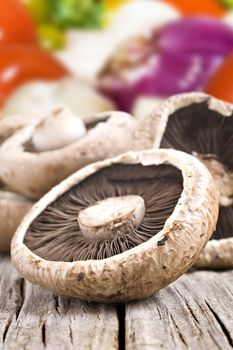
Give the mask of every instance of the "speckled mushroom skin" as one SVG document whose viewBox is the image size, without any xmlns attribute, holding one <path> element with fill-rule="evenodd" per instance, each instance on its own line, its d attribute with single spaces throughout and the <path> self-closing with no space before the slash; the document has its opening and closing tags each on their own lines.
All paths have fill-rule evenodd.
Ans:
<svg viewBox="0 0 233 350">
<path fill-rule="evenodd" d="M 215 98 L 204 93 L 188 93 L 176 95 L 168 99 L 153 110 L 149 115 L 144 118 L 143 122 L 147 130 L 149 125 L 155 125 L 152 131 L 154 132 L 154 138 L 152 147 L 159 148 L 164 133 L 166 129 L 167 123 L 170 115 L 180 108 L 186 107 L 194 103 L 208 102 L 209 109 L 219 112 L 224 117 L 229 117 L 233 112 L 233 105 L 231 104 Z M 200 257 L 196 262 L 196 266 L 202 268 L 212 268 L 216 269 L 229 268 L 233 268 L 233 238 L 226 238 L 228 239 L 212 240 L 208 242 Z"/>
<path fill-rule="evenodd" d="M 12 259 L 13 263 L 21 275 L 32 282 L 48 289 L 56 294 L 88 300 L 107 302 L 126 301 L 138 299 L 149 296 L 175 280 L 193 265 L 213 232 L 216 224 L 218 213 L 218 203 L 217 194 L 210 174 L 203 164 L 193 157 L 185 153 L 173 150 L 164 150 L 150 150 L 142 152 L 130 152 L 114 158 L 92 164 L 75 173 L 55 187 L 36 204 L 24 219 L 17 231 L 12 242 Z M 24 244 L 24 236 L 30 224 L 46 207 L 62 194 L 81 181 L 98 170 L 116 163 L 149 165 L 170 164 L 181 170 L 183 177 L 183 190 L 173 213 L 166 221 L 163 230 L 143 244 L 120 254 L 106 259 L 69 262 L 53 262 L 44 260 L 30 251 Z"/>
<path fill-rule="evenodd" d="M 36 199 L 40 197 L 63 179 L 84 166 L 93 162 L 118 155 L 132 149 L 133 138 L 137 123 L 135 119 L 127 113 L 119 112 L 107 112 L 102 114 L 103 122 L 98 124 L 93 129 L 89 130 L 83 138 L 65 147 L 53 151 L 49 151 L 38 153 L 24 151 L 24 145 L 31 137 L 35 126 L 28 126 L 22 129 L 4 142 L 0 148 L 0 177 L 9 189 L 30 198 Z M 100 121 L 100 114 L 97 114 L 96 121 Z M 105 121 L 107 115 L 109 119 Z M 92 122 L 95 120 L 93 116 Z"/>
<path fill-rule="evenodd" d="M 11 239 L 15 232 L 22 219 L 32 206 L 33 202 L 24 198 L 24 197 L 18 195 L 11 192 L 4 191 L 0 191 L 0 209 L 1 207 L 0 214 L 0 252 L 10 252 L 10 247 Z"/>
</svg>

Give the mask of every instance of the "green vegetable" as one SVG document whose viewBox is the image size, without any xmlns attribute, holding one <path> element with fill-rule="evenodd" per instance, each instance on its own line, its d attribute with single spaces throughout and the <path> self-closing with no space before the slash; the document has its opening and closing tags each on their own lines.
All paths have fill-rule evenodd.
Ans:
<svg viewBox="0 0 233 350">
<path fill-rule="evenodd" d="M 221 2 L 224 6 L 228 8 L 232 8 L 233 6 L 233 0 L 221 0 Z"/>
<path fill-rule="evenodd" d="M 40 42 L 40 46 L 46 50 L 51 51 L 53 51 L 61 48 L 65 46 L 65 36 L 64 32 L 59 29 L 59 28 L 52 24 L 42 24 L 38 26 L 38 33 Z"/>
<path fill-rule="evenodd" d="M 51 6 L 51 0 L 22 0 L 25 4 L 37 22 L 40 23 L 46 21 L 48 21 L 50 17 L 52 11 Z"/>
<path fill-rule="evenodd" d="M 51 0 L 52 10 L 52 19 L 55 23 L 63 28 L 81 27 L 82 28 L 97 28 L 101 27 L 103 19 L 103 9 L 104 5 L 102 0 Z"/>
</svg>

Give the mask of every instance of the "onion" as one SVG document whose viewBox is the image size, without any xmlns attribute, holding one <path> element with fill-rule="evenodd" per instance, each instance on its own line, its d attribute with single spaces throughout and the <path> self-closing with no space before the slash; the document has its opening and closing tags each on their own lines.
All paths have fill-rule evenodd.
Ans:
<svg viewBox="0 0 233 350">
<path fill-rule="evenodd" d="M 223 61 L 226 56 L 233 50 L 233 29 L 213 18 L 201 17 L 182 18 L 165 26 L 158 30 L 152 31 L 149 36 L 134 37 L 124 43 L 115 51 L 102 70 L 99 75 L 99 88 L 113 99 L 120 110 L 130 111 L 138 96 L 165 97 L 178 93 L 193 91 L 201 91 L 210 77 L 216 70 Z"/>
<path fill-rule="evenodd" d="M 153 28 L 157 28 L 170 22 L 180 18 L 180 13 L 172 6 L 160 1 L 146 1 L 136 0 L 127 2 L 120 6 L 118 11 L 114 14 L 113 19 L 109 27 L 102 31 L 80 30 L 69 30 L 66 34 L 66 47 L 55 55 L 76 75 L 92 83 L 95 82 L 96 76 L 106 60 L 122 41 L 136 35 L 147 34 Z"/>
</svg>

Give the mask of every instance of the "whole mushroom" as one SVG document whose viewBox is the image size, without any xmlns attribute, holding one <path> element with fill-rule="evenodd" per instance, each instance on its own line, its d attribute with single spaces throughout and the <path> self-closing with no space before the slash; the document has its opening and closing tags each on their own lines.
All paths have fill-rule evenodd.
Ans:
<svg viewBox="0 0 233 350">
<path fill-rule="evenodd" d="M 137 124 L 136 120 L 128 114 L 123 112 L 110 112 L 102 113 L 87 117 L 85 125 L 82 120 L 74 116 L 66 107 L 58 106 L 35 125 L 31 125 L 22 129 L 4 142 L 0 148 L 0 177 L 7 187 L 15 192 L 34 199 L 39 198 L 55 185 L 75 171 L 90 163 L 120 154 L 131 149 Z"/>
<path fill-rule="evenodd" d="M 208 268 L 233 268 L 233 160 L 232 153 L 233 131 L 233 105 L 224 102 L 203 93 L 188 93 L 174 96 L 153 110 L 150 115 L 143 120 L 144 126 L 141 124 L 141 129 L 146 129 L 149 136 L 149 145 L 158 148 L 171 148 L 189 153 L 199 159 L 208 169 L 212 175 L 218 192 L 220 205 L 218 222 L 214 233 L 197 262 L 196 266 Z"/>
<path fill-rule="evenodd" d="M 88 300 L 109 302 L 134 300 L 149 296 L 178 278 L 182 274 L 195 262 L 204 246 L 212 234 L 216 224 L 218 213 L 218 198 L 211 175 L 201 162 L 187 154 L 173 150 L 150 150 L 142 152 L 132 152 L 89 165 L 73 174 L 50 191 L 35 205 L 19 227 L 12 241 L 12 262 L 22 276 L 56 294 Z"/>
</svg>

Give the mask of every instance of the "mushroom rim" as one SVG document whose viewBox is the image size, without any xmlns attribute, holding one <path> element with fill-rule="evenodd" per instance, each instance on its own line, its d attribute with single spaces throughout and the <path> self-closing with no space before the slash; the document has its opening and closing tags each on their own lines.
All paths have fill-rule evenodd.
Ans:
<svg viewBox="0 0 233 350">
<path fill-rule="evenodd" d="M 38 120 L 33 124 L 28 125 L 23 127 L 19 129 L 3 142 L 0 146 L 0 152 L 4 151 L 11 152 L 13 151 L 18 153 L 16 154 L 24 154 L 25 157 L 31 157 L 38 156 L 46 158 L 56 157 L 56 156 L 60 157 L 62 153 L 66 154 L 74 148 L 75 148 L 82 144 L 92 131 L 101 123 L 107 123 L 118 114 L 117 118 L 124 120 L 125 116 L 133 120 L 136 120 L 131 114 L 124 112 L 120 112 L 112 110 L 109 111 L 101 112 L 91 115 L 88 120 L 87 124 L 85 124 L 87 131 L 85 135 L 79 139 L 67 145 L 53 150 L 39 151 L 31 151 L 26 148 L 27 144 L 30 143 L 33 133 L 35 129 L 42 121 L 46 119 L 46 116 Z M 94 124 L 95 125 L 88 130 L 88 124 L 91 124 L 90 125 Z"/>
<path fill-rule="evenodd" d="M 195 268 L 202 269 L 222 270 L 229 269 L 233 269 L 233 237 L 228 238 L 223 238 L 220 240 L 213 239 L 208 242 L 205 248 L 200 255 L 194 265 Z"/>
<path fill-rule="evenodd" d="M 67 268 L 67 272 L 75 268 L 79 269 L 83 267 L 87 270 L 95 265 L 98 269 L 103 270 L 105 266 L 111 262 L 117 262 L 119 264 L 135 254 L 139 255 L 153 247 L 154 251 L 160 250 L 160 255 L 165 246 L 157 243 L 165 238 L 173 238 L 172 235 L 176 223 L 183 228 L 186 226 L 182 212 L 182 208 L 187 204 L 189 207 L 191 202 L 198 210 L 203 204 L 209 194 L 210 186 L 214 187 L 211 175 L 204 165 L 198 160 L 192 156 L 183 152 L 170 149 L 153 149 L 140 152 L 128 152 L 116 157 L 93 163 L 79 170 L 57 185 L 40 199 L 32 208 L 22 221 L 15 234 L 12 240 L 11 249 L 12 261 L 17 260 L 17 257 L 31 264 L 35 263 L 41 269 L 48 269 L 48 263 L 50 264 L 49 269 Z M 113 256 L 99 260 L 79 260 L 71 262 L 45 260 L 31 251 L 24 243 L 24 238 L 28 228 L 33 221 L 50 204 L 55 201 L 58 197 L 89 176 L 95 173 L 102 168 L 109 167 L 117 163 L 126 164 L 158 165 L 163 164 L 170 164 L 182 171 L 183 183 L 183 189 L 172 214 L 165 222 L 163 229 L 147 241 L 129 250 Z M 207 233 L 198 238 L 190 238 L 195 242 L 199 240 L 201 247 L 199 250 L 206 244 L 211 235 L 209 228 L 209 237 Z M 218 207 L 217 194 L 213 192 L 215 202 L 216 220 L 217 220 Z M 197 189 L 195 185 L 195 178 L 196 174 L 201 181 L 201 187 Z M 197 195 L 193 197 L 193 191 L 196 191 Z M 200 194 L 198 201 L 197 200 L 198 194 Z M 214 228 L 215 223 L 211 224 Z"/>
<path fill-rule="evenodd" d="M 153 147 L 157 149 L 157 148 L 161 147 L 160 146 L 167 123 L 170 116 L 172 114 L 176 111 L 184 107 L 187 107 L 191 105 L 203 102 L 207 102 L 208 107 L 209 109 L 220 113 L 224 117 L 230 117 L 233 113 L 233 105 L 229 103 L 202 92 L 192 92 L 190 93 L 183 93 L 172 96 L 162 103 L 149 113 L 146 117 L 150 117 L 154 118 L 158 120 L 156 134 L 154 141 Z"/>
</svg>

